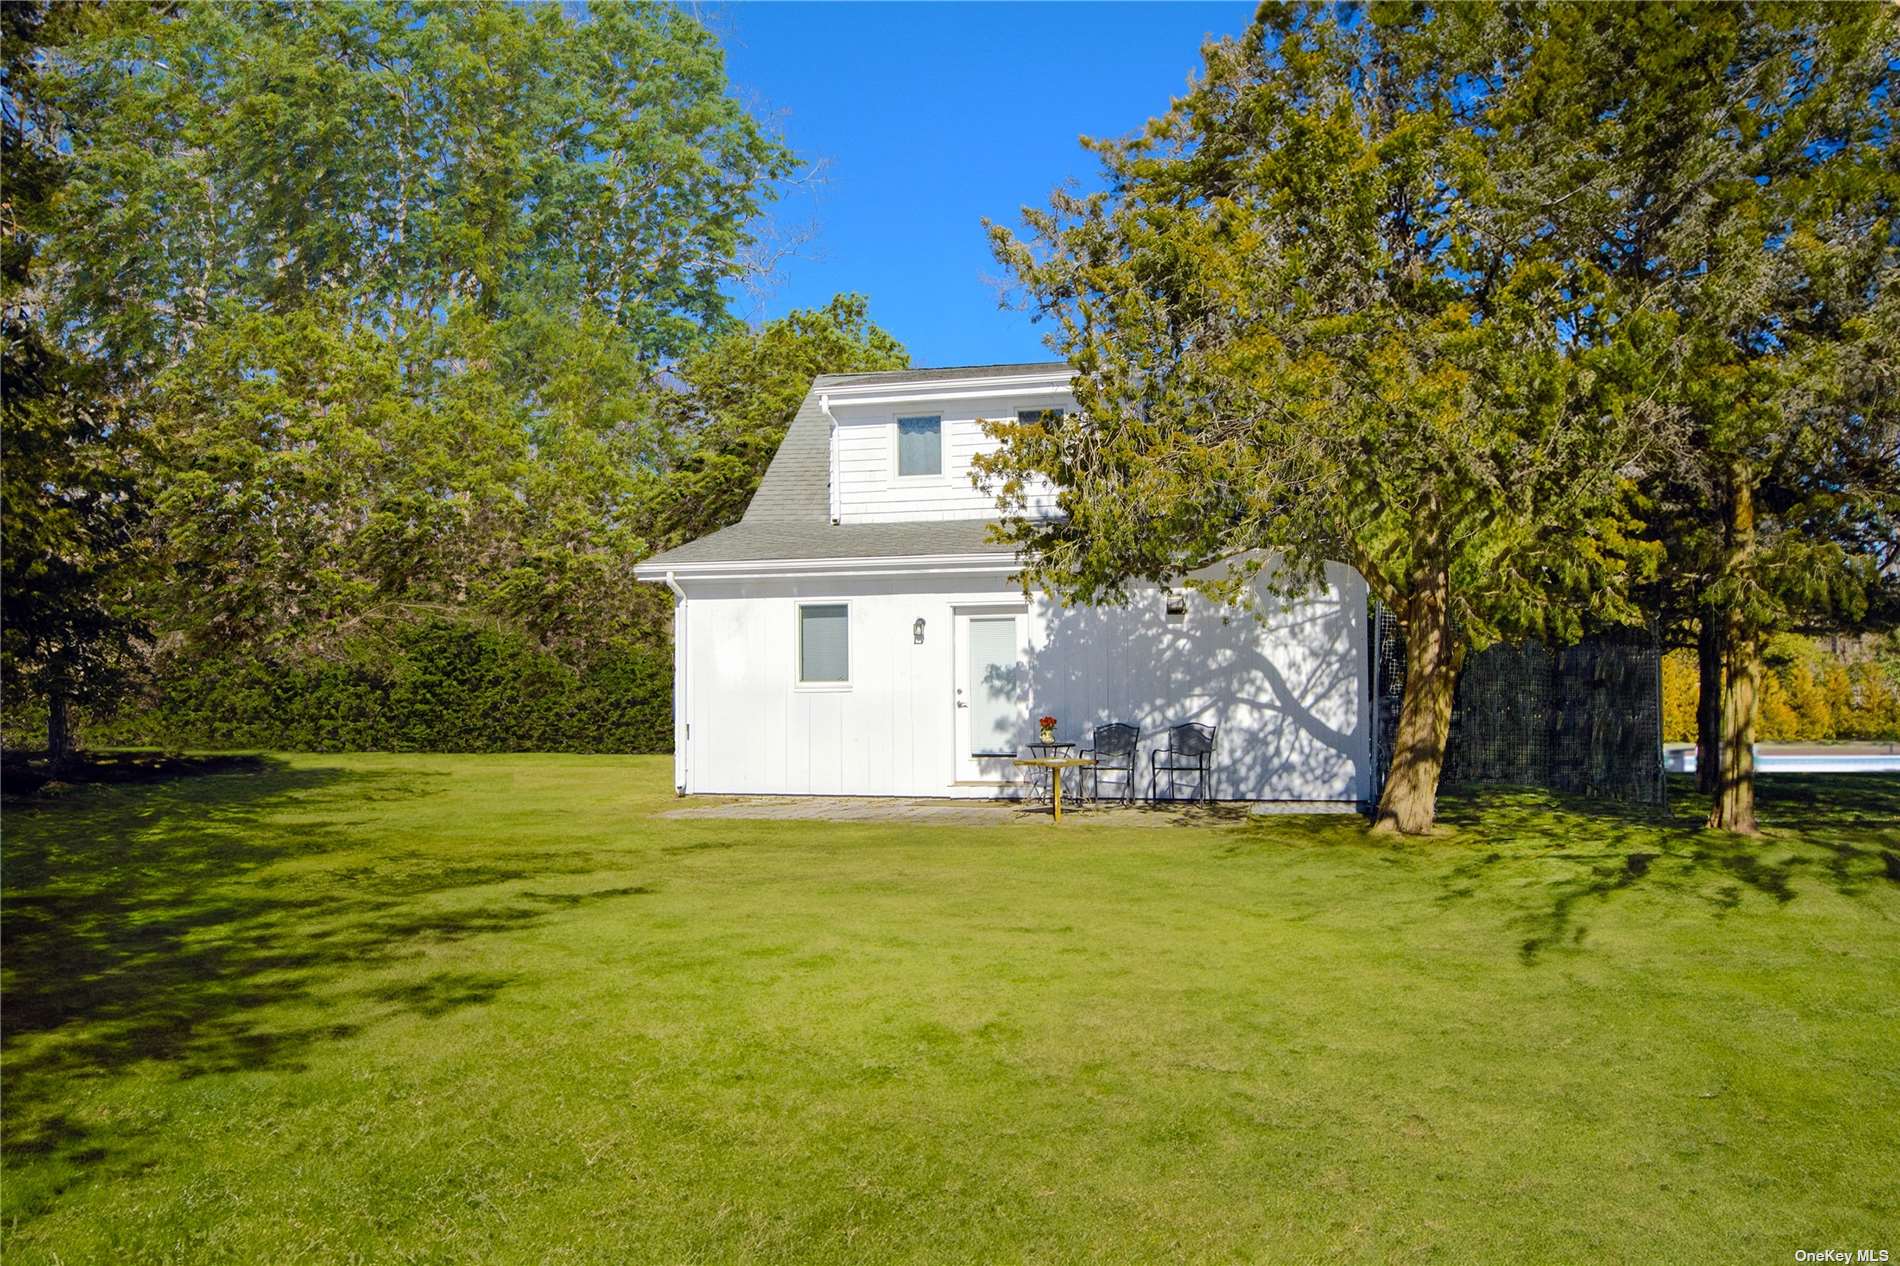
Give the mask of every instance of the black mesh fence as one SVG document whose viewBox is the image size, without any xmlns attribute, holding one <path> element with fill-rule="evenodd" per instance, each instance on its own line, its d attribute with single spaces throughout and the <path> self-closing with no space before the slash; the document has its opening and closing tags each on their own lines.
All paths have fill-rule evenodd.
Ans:
<svg viewBox="0 0 1900 1266">
<path fill-rule="evenodd" d="M 1640 804 L 1663 805 L 1666 792 L 1661 748 L 1660 646 L 1648 630 L 1620 630 L 1586 637 L 1574 645 L 1557 647 L 1535 642 L 1495 646 L 1469 656 L 1456 688 L 1443 785 L 1506 784 L 1537 787 Z M 1383 786 L 1395 740 L 1405 672 L 1404 638 L 1389 610 L 1376 605 L 1373 619 L 1378 783 Z"/>
</svg>

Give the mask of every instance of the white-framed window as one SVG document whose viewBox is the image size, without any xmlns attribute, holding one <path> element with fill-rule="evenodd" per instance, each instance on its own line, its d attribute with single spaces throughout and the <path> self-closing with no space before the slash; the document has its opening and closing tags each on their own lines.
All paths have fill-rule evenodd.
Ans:
<svg viewBox="0 0 1900 1266">
<path fill-rule="evenodd" d="M 943 471 L 943 453 L 942 418 L 936 415 L 898 417 L 896 432 L 896 467 L 899 478 L 940 477 Z"/>
<path fill-rule="evenodd" d="M 1062 407 L 1047 407 L 1049 408 L 1021 409 L 1017 411 L 1017 421 L 1019 425 L 1033 425 L 1050 426 L 1060 422 L 1066 414 Z"/>
<path fill-rule="evenodd" d="M 796 605 L 795 652 L 795 682 L 801 689 L 845 689 L 850 683 L 850 607 L 846 602 L 801 602 Z"/>
</svg>

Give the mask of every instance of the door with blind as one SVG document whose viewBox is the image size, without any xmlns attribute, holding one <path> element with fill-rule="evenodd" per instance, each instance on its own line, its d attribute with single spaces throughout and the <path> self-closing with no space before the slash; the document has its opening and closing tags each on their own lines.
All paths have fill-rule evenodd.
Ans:
<svg viewBox="0 0 1900 1266">
<path fill-rule="evenodd" d="M 1029 738 L 1031 725 L 1026 644 L 1026 612 L 1009 608 L 958 609 L 955 620 L 955 739 L 957 756 L 956 779 L 961 782 L 1013 781 L 1016 772 L 1010 762 Z"/>
</svg>

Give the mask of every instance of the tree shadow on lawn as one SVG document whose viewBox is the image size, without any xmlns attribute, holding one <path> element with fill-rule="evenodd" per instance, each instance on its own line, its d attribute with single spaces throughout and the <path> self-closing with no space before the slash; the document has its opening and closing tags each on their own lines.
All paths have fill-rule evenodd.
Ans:
<svg viewBox="0 0 1900 1266">
<path fill-rule="evenodd" d="M 1701 830 L 1708 800 L 1694 795 L 1690 779 L 1672 779 L 1670 809 L 1651 811 L 1544 792 L 1494 789 L 1446 797 L 1439 821 L 1454 828 L 1475 854 L 1444 872 L 1442 902 L 1463 899 L 1490 885 L 1494 869 L 1535 864 L 1571 868 L 1544 882 L 1549 901 L 1522 920 L 1529 933 L 1519 945 L 1519 960 L 1531 966 L 1553 949 L 1582 942 L 1588 930 L 1578 919 L 1579 908 L 1645 884 L 1705 901 L 1718 917 L 1737 907 L 1749 890 L 1783 904 L 1796 900 L 1799 880 L 1815 880 L 1848 897 L 1900 879 L 1900 779 L 1889 775 L 1765 775 L 1757 781 L 1764 835 L 1751 838 Z"/>
<path fill-rule="evenodd" d="M 431 1019 L 490 1002 L 518 977 L 452 970 L 390 984 L 387 973 L 445 943 L 516 931 L 579 904 L 651 892 L 646 886 L 560 894 L 490 890 L 520 881 L 596 869 L 574 853 L 508 851 L 501 860 L 448 863 L 417 853 L 377 853 L 363 865 L 360 850 L 378 845 L 353 811 L 369 800 L 407 800 L 439 794 L 441 774 L 292 767 L 263 760 L 245 770 L 157 785 L 99 791 L 8 813 L 5 857 L 7 885 L 0 935 L 3 952 L 5 1151 L 88 1162 L 105 1155 L 104 1138 L 62 1110 L 75 1079 L 110 1076 L 133 1065 L 153 1065 L 175 1078 L 244 1071 L 301 1069 L 313 1045 L 349 1038 L 368 1025 L 408 1014 Z M 353 866 L 281 865 L 348 851 Z M 323 1019 L 341 1004 L 349 1004 L 344 1018 Z"/>
<path fill-rule="evenodd" d="M 73 755 L 70 765 L 56 779 L 44 753 L 9 749 L 0 753 L 0 792 L 9 802 L 59 798 L 86 786 L 167 782 L 183 778 L 231 772 L 258 773 L 264 765 L 260 757 L 246 754 L 172 755 L 146 750 L 83 750 Z"/>
<path fill-rule="evenodd" d="M 1786 905 L 1799 895 L 1798 880 L 1815 880 L 1847 896 L 1900 880 L 1900 780 L 1890 774 L 1775 774 L 1758 778 L 1759 809 L 1767 830 L 1757 838 L 1701 830 L 1709 800 L 1694 793 L 1692 779 L 1672 779 L 1666 813 L 1547 793 L 1499 789 L 1446 797 L 1439 820 L 1465 837 L 1459 843 L 1485 850 L 1445 872 L 1441 902 L 1469 897 L 1488 884 L 1493 869 L 1535 863 L 1582 869 L 1555 874 L 1545 885 L 1550 901 L 1521 920 L 1529 934 L 1518 946 L 1519 960 L 1530 967 L 1553 950 L 1582 942 L 1587 932 L 1578 910 L 1640 886 L 1654 886 L 1700 899 L 1719 916 L 1736 908 L 1749 891 Z"/>
</svg>

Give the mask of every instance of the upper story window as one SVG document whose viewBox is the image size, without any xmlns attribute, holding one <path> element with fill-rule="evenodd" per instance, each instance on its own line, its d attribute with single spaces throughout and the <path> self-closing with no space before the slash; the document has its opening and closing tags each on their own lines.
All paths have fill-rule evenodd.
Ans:
<svg viewBox="0 0 1900 1266">
<path fill-rule="evenodd" d="M 1018 410 L 1017 419 L 1019 425 L 1033 425 L 1050 426 L 1061 421 L 1065 415 L 1065 410 L 1060 408 Z"/>
<path fill-rule="evenodd" d="M 899 477 L 934 476 L 942 474 L 942 425 L 940 416 L 899 417 L 897 440 L 897 469 Z"/>
</svg>

